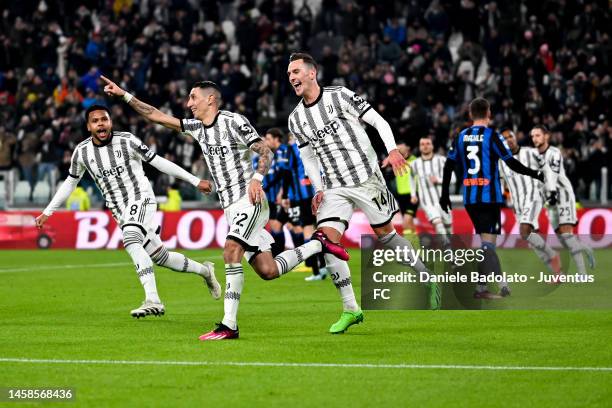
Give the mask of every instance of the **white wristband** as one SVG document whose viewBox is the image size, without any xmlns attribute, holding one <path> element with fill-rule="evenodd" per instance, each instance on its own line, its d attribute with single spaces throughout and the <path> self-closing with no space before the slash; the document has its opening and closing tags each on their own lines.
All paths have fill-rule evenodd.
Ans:
<svg viewBox="0 0 612 408">
<path fill-rule="evenodd" d="M 252 179 L 257 180 L 261 182 L 262 182 L 262 181 L 264 177 L 263 175 L 257 172 L 256 171 L 254 175 L 253 175 Z"/>
<path fill-rule="evenodd" d="M 122 97 L 125 102 L 128 103 L 132 100 L 133 96 L 133 95 L 126 91 Z"/>
</svg>

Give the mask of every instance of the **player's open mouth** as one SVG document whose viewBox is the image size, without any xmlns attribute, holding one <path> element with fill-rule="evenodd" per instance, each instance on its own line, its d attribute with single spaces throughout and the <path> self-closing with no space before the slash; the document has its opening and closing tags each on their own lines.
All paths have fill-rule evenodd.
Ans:
<svg viewBox="0 0 612 408">
<path fill-rule="evenodd" d="M 292 84 L 296 92 L 300 90 L 301 90 L 302 83 L 300 82 L 295 82 Z"/>
<path fill-rule="evenodd" d="M 105 130 L 101 130 L 97 132 L 97 136 L 100 137 L 106 137 L 108 134 L 109 133 Z"/>
</svg>

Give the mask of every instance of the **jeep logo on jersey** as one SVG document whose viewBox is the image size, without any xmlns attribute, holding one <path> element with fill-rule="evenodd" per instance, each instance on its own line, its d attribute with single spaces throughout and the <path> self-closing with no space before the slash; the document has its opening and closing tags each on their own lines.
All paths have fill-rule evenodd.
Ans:
<svg viewBox="0 0 612 408">
<path fill-rule="evenodd" d="M 96 174 L 95 173 L 96 178 L 107 178 L 111 176 L 120 177 L 125 170 L 126 169 L 122 166 L 120 165 L 110 169 L 104 169 Z"/>
<path fill-rule="evenodd" d="M 324 128 L 315 132 L 316 138 L 320 140 L 325 138 L 326 136 L 331 134 L 336 135 L 337 135 L 340 124 L 334 120 L 325 125 Z"/>
<path fill-rule="evenodd" d="M 205 144 L 204 146 L 203 144 L 203 153 L 204 155 L 225 157 L 225 155 L 229 153 L 229 149 L 228 146 L 209 145 Z"/>
</svg>

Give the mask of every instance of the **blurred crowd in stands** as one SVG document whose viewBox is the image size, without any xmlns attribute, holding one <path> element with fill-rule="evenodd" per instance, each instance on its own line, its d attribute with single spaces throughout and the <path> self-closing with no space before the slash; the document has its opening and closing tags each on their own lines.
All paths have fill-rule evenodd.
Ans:
<svg viewBox="0 0 612 408">
<path fill-rule="evenodd" d="M 223 88 L 224 108 L 245 114 L 260 131 L 273 126 L 286 127 L 286 118 L 297 101 L 287 81 L 286 70 L 289 53 L 300 50 L 310 51 L 320 64 L 320 84 L 344 85 L 365 96 L 391 124 L 397 140 L 416 148 L 420 136 L 432 134 L 437 149 L 444 153 L 457 129 L 467 124 L 466 103 L 476 96 L 484 96 L 492 102 L 495 125 L 515 128 L 521 144 L 529 144 L 528 132 L 532 125 L 544 123 L 553 130 L 553 143 L 563 148 L 566 169 L 580 199 L 594 198 L 601 183 L 601 168 L 609 165 L 612 135 L 610 112 L 612 88 L 610 35 L 612 3 L 607 1 L 568 0 L 514 1 L 362 0 L 18 0 L 0 4 L 0 176 L 12 173 L 32 186 L 39 180 L 54 182 L 66 176 L 72 148 L 86 136 L 83 111 L 94 102 L 111 104 L 115 129 L 131 131 L 159 153 L 198 175 L 207 175 L 195 140 L 147 123 L 120 101 L 108 99 L 102 92 L 99 76 L 102 72 L 145 101 L 181 117 L 189 116 L 184 104 L 191 84 L 200 79 L 214 80 Z M 152 172 L 156 191 L 162 195 L 173 181 Z M 380 145 L 374 130 L 371 137 Z"/>
</svg>

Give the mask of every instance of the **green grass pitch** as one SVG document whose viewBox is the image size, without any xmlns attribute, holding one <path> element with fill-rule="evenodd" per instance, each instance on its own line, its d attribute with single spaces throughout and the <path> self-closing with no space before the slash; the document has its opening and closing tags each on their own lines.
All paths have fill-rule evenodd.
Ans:
<svg viewBox="0 0 612 408">
<path fill-rule="evenodd" d="M 612 367 L 612 312 L 607 310 L 575 311 L 366 311 L 364 324 L 352 327 L 345 335 L 329 335 L 326 330 L 340 315 L 341 303 L 331 281 L 304 283 L 304 273 L 291 273 L 275 281 L 262 281 L 249 267 L 245 267 L 245 286 L 239 311 L 240 340 L 202 343 L 197 338 L 222 317 L 223 300 L 213 301 L 199 277 L 156 268 L 157 284 L 168 313 L 162 318 L 131 319 L 129 310 L 139 305 L 144 294 L 125 251 L 4 251 L 0 252 L 0 387 L 71 387 L 77 390 L 75 402 L 47 403 L 43 406 L 224 406 L 338 406 L 342 407 L 381 406 L 539 406 L 612 406 L 612 370 L 534 370 L 527 367 Z M 193 259 L 215 261 L 218 277 L 223 280 L 223 264 L 220 250 L 188 251 Z M 359 253 L 353 250 L 351 265 L 355 287 L 359 291 Z M 19 362 L 6 359 L 55 359 L 63 362 Z M 210 365 L 170 365 L 174 362 L 206 362 Z M 128 363 L 136 361 L 166 362 L 143 365 Z M 515 367 L 519 369 L 486 369 L 495 366 Z M 280 363 L 286 365 L 254 365 L 250 363 Z M 103 360 L 107 363 L 93 362 L 65 360 Z M 464 369 L 457 365 L 480 366 Z"/>
</svg>

